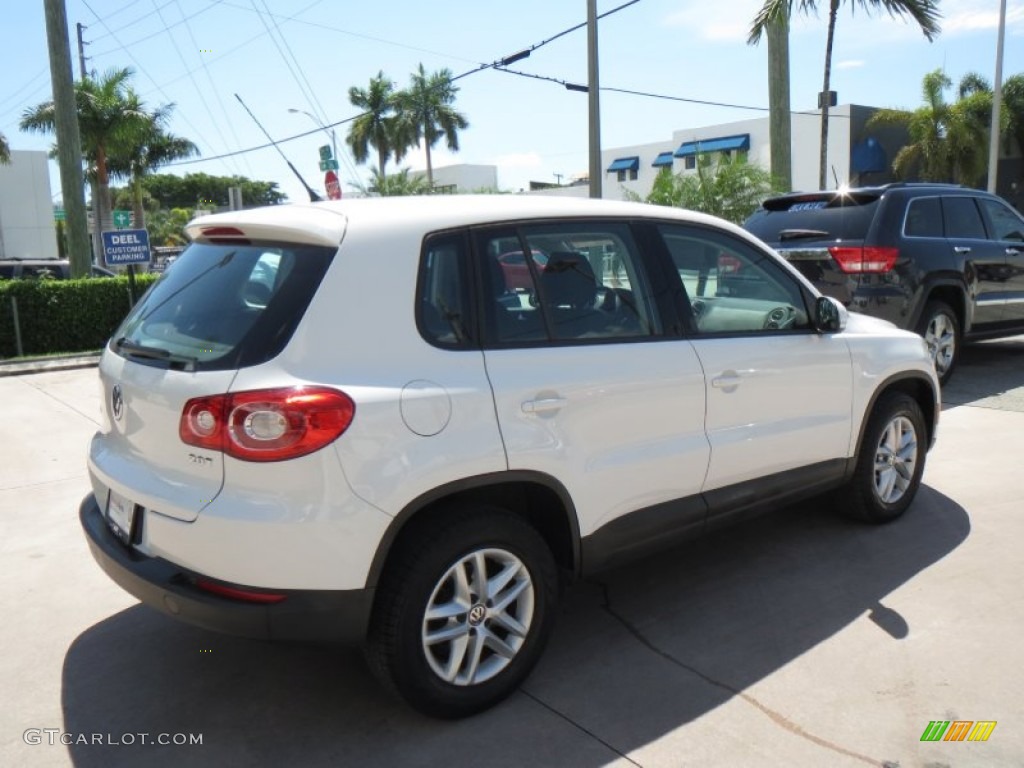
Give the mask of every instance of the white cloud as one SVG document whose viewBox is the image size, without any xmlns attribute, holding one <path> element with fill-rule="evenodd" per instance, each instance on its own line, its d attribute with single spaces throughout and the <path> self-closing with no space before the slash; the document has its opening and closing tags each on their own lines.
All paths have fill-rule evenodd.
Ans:
<svg viewBox="0 0 1024 768">
<path fill-rule="evenodd" d="M 998 28 L 999 18 L 998 3 L 985 0 L 954 0 L 943 5 L 943 18 L 940 22 L 944 36 L 987 30 L 994 30 Z M 1024 2 L 1008 2 L 1006 12 L 1006 25 L 1008 30 L 1013 31 L 1024 27 Z"/>
<path fill-rule="evenodd" d="M 682 3 L 681 8 L 664 17 L 663 24 L 668 27 L 683 28 L 697 32 L 702 39 L 715 42 L 742 42 L 746 41 L 751 23 L 761 5 L 762 0 L 742 0 L 735 2 L 710 4 L 706 2 L 691 2 Z"/>
<path fill-rule="evenodd" d="M 866 62 L 862 60 L 846 60 L 838 62 L 834 65 L 836 69 L 854 69 L 864 67 Z"/>
</svg>

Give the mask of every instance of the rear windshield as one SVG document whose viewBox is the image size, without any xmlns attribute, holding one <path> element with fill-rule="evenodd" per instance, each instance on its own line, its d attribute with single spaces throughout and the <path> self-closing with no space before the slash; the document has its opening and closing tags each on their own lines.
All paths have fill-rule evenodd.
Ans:
<svg viewBox="0 0 1024 768">
<path fill-rule="evenodd" d="M 240 245 L 193 244 L 169 267 L 126 318 L 112 339 L 113 350 L 144 363 L 198 370 L 221 370 L 257 365 L 278 355 L 294 332 L 336 251 L 328 247 L 272 243 Z"/>
<path fill-rule="evenodd" d="M 783 246 L 790 242 L 794 245 L 812 240 L 862 240 L 866 236 L 872 220 L 877 212 L 880 196 L 876 194 L 847 195 L 832 193 L 824 195 L 809 195 L 791 196 L 769 199 L 744 224 L 745 228 L 765 242 Z"/>
</svg>

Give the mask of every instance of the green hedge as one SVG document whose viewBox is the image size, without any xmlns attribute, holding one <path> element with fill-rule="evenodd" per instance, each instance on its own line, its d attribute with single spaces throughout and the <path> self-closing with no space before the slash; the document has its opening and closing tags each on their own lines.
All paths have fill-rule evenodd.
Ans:
<svg viewBox="0 0 1024 768">
<path fill-rule="evenodd" d="M 0 357 L 14 357 L 17 353 L 11 298 L 16 300 L 24 355 L 38 355 L 101 349 L 129 310 L 128 277 L 69 280 L 0 280 Z M 158 276 L 154 274 L 136 275 L 137 292 L 140 296 Z"/>
</svg>

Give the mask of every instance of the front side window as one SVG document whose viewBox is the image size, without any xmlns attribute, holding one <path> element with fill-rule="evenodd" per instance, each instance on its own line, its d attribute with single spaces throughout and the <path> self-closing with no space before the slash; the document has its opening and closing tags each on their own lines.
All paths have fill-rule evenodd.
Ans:
<svg viewBox="0 0 1024 768">
<path fill-rule="evenodd" d="M 724 234 L 697 227 L 665 224 L 658 227 L 689 301 L 693 327 L 699 334 L 748 333 L 807 330 L 812 327 L 803 292 L 797 280 L 765 253 L 745 242 Z"/>
<path fill-rule="evenodd" d="M 658 335 L 661 331 L 639 255 L 627 224 L 583 222 L 527 225 L 478 231 L 475 248 L 482 265 L 485 313 L 490 341 L 499 345 L 533 344 L 541 342 L 636 339 Z"/>
<path fill-rule="evenodd" d="M 980 202 L 990 224 L 991 235 L 993 240 L 1014 241 L 1019 242 L 1024 241 L 1024 218 L 1004 203 L 989 199 L 982 199 Z"/>
</svg>

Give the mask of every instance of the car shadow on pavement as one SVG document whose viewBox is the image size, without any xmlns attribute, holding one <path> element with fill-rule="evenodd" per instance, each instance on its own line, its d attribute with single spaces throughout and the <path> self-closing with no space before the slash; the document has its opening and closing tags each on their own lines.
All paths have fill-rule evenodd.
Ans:
<svg viewBox="0 0 1024 768">
<path fill-rule="evenodd" d="M 1024 337 L 1018 336 L 1013 338 L 966 344 L 962 347 L 957 367 L 942 392 L 943 406 L 954 407 L 961 405 L 978 405 L 1003 409 L 1024 410 Z"/>
<path fill-rule="evenodd" d="M 67 651 L 62 682 L 63 731 L 115 743 L 69 745 L 75 766 L 204 766 L 353 765 L 600 766 L 640 748 L 738 696 L 753 701 L 744 691 L 855 621 L 867 617 L 896 643 L 913 630 L 897 612 L 880 604 L 886 596 L 951 552 L 967 538 L 971 524 L 962 506 L 925 485 L 908 514 L 893 524 L 875 527 L 849 523 L 832 513 L 830 500 L 816 500 L 743 523 L 568 589 L 550 646 L 522 691 L 489 712 L 460 722 L 433 721 L 411 711 L 376 684 L 356 650 L 272 644 L 223 636 L 179 624 L 143 606 L 132 607 L 84 631 Z M 202 745 L 143 744 L 142 733 L 151 742 L 201 734 Z"/>
</svg>

